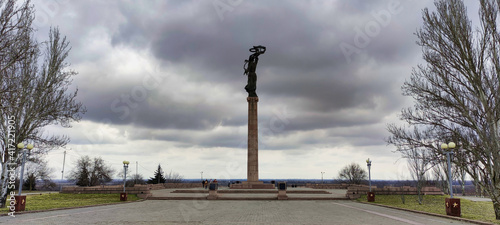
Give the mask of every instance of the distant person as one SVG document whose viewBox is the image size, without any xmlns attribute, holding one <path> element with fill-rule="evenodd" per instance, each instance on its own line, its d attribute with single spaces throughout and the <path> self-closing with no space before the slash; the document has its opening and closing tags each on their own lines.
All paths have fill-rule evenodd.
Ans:
<svg viewBox="0 0 500 225">
<path fill-rule="evenodd" d="M 205 181 L 203 179 L 201 182 L 202 184 L 203 189 L 205 186 Z"/>
<path fill-rule="evenodd" d="M 208 183 L 208 180 L 205 180 L 204 183 L 204 188 L 207 189 L 209 181 Z"/>
<path fill-rule="evenodd" d="M 215 185 L 216 189 L 218 189 L 218 183 L 217 179 L 214 179 L 213 182 Z"/>
</svg>

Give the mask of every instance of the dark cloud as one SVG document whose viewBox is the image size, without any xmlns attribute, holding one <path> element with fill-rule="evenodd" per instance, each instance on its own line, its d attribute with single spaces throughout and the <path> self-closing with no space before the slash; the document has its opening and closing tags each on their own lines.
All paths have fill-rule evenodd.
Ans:
<svg viewBox="0 0 500 225">
<path fill-rule="evenodd" d="M 285 105 L 295 115 L 277 132 L 269 132 L 264 135 L 289 137 L 300 132 L 368 126 L 381 123 L 385 116 L 399 110 L 403 101 L 399 88 L 409 73 L 419 49 L 414 44 L 413 32 L 419 25 L 419 7 L 429 3 L 398 1 L 400 11 L 391 15 L 386 25 L 376 19 L 375 13 L 388 10 L 392 1 L 357 1 L 334 2 L 296 1 L 244 1 L 223 13 L 223 20 L 211 2 L 183 1 L 163 1 L 124 3 L 115 1 L 86 3 L 81 1 L 67 6 L 69 23 L 76 25 L 63 27 L 74 44 L 74 62 L 83 68 L 96 67 L 82 70 L 76 82 L 80 90 L 79 97 L 89 109 L 84 119 L 98 122 L 106 120 L 113 124 L 154 130 L 161 129 L 176 130 L 180 132 L 156 135 L 146 131 L 130 131 L 133 139 L 156 139 L 201 146 L 215 146 L 236 147 L 240 145 L 239 134 L 213 132 L 219 126 L 234 129 L 246 125 L 246 94 L 244 89 L 246 78 L 243 74 L 243 62 L 249 55 L 248 49 L 253 45 L 263 44 L 269 48 L 259 61 L 257 93 L 261 96 L 259 118 L 263 129 L 272 130 L 270 125 L 276 116 L 273 111 L 276 105 Z M 123 68 L 135 61 L 119 61 L 112 53 L 126 57 L 128 53 L 118 53 L 126 49 L 133 52 L 147 52 L 148 61 L 157 61 L 159 69 L 154 73 L 162 79 L 158 88 L 146 90 L 144 99 L 127 102 L 136 88 L 145 87 L 140 84 L 149 71 L 139 69 L 122 76 Z M 366 46 L 355 46 L 356 29 L 366 30 L 367 24 L 378 22 L 379 29 Z M 301 139 L 304 145 L 320 144 L 324 140 L 346 138 L 332 135 L 322 139 L 311 137 Z M 340 47 L 343 42 L 359 49 L 350 62 Z M 367 143 L 377 139 L 363 133 L 354 143 Z M 189 133 L 202 130 L 210 133 L 203 135 Z M 383 126 L 376 131 L 383 133 Z"/>
<path fill-rule="evenodd" d="M 199 177 L 201 171 L 206 171 L 202 176 L 219 178 L 219 172 L 237 179 L 245 177 L 247 130 L 247 94 L 244 89 L 247 77 L 243 75 L 243 63 L 250 53 L 248 49 L 254 45 L 265 45 L 268 49 L 259 62 L 257 92 L 259 96 L 259 149 L 261 178 L 317 178 L 319 171 L 325 171 L 330 178 L 347 162 L 362 162 L 369 156 L 378 166 L 372 175 L 378 179 L 395 179 L 394 174 L 407 169 L 394 164 L 399 157 L 383 140 L 387 137 L 386 122 L 398 122 L 397 114 L 403 106 L 411 105 L 411 99 L 401 96 L 400 86 L 410 75 L 412 67 L 421 62 L 421 50 L 415 43 L 414 33 L 421 25 L 421 9 L 428 7 L 433 10 L 433 0 L 350 0 L 326 1 L 304 0 L 285 1 L 267 0 L 217 1 L 173 0 L 129 1 L 114 0 L 97 1 L 34 0 L 37 17 L 46 21 L 36 25 L 38 41 L 46 40 L 50 26 L 57 26 L 71 43 L 72 49 L 69 56 L 70 68 L 78 72 L 71 88 L 79 87 L 78 99 L 87 106 L 88 112 L 72 129 L 47 128 L 48 134 L 63 134 L 73 138 L 69 145 L 67 162 L 74 161 L 77 155 L 101 155 L 119 170 L 124 159 L 138 161 L 143 175 L 149 178 L 159 163 L 167 170 L 172 169 L 188 178 Z M 55 169 L 63 160 L 63 150 L 49 158 Z M 217 11 L 213 2 L 226 4 L 226 11 Z M 467 3 L 473 14 L 477 13 L 478 3 Z M 349 46 L 352 52 L 345 52 L 345 46 Z"/>
</svg>

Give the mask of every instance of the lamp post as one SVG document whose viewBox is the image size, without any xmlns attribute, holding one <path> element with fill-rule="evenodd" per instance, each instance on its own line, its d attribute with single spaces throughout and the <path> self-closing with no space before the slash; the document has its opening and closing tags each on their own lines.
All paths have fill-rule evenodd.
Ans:
<svg viewBox="0 0 500 225">
<path fill-rule="evenodd" d="M 61 174 L 62 172 L 61 181 L 62 183 L 64 176 L 64 174 L 65 161 L 66 155 L 66 149 L 64 152 L 63 164 Z M 62 188 L 63 186 L 61 182 L 60 190 L 62 193 Z"/>
<path fill-rule="evenodd" d="M 322 178 L 322 185 L 324 183 L 323 180 L 323 174 L 326 172 L 321 172 Z"/>
<path fill-rule="evenodd" d="M 449 183 L 450 197 L 445 199 L 445 204 L 447 216 L 448 215 L 461 217 L 461 212 L 460 199 L 458 198 L 453 198 L 453 187 L 452 183 L 451 162 L 451 154 L 454 154 L 453 150 L 456 146 L 457 145 L 453 142 L 449 142 L 448 144 L 445 143 L 441 144 L 441 148 L 446 155 L 447 157 Z M 450 151 L 446 151 L 446 149 L 450 149 Z"/>
<path fill-rule="evenodd" d="M 33 144 L 28 144 L 26 147 L 26 149 L 24 148 L 25 147 L 23 143 L 20 143 L 16 146 L 23 151 L 23 156 L 21 169 L 20 178 L 19 194 L 17 195 L 21 196 L 23 184 L 23 179 L 24 169 L 26 158 L 26 150 L 27 148 L 29 152 L 29 150 L 33 149 Z"/>
<path fill-rule="evenodd" d="M 124 180 L 123 189 L 124 187 L 123 192 L 127 191 L 126 190 L 125 188 L 126 186 L 126 178 L 127 170 L 129 165 L 129 161 L 123 161 L 124 167 Z"/>
<path fill-rule="evenodd" d="M 25 209 L 26 200 L 26 196 L 22 196 L 21 193 L 22 193 L 23 181 L 24 168 L 26 159 L 26 152 L 34 148 L 33 144 L 28 144 L 25 149 L 25 145 L 23 143 L 19 143 L 17 146 L 17 148 L 21 149 L 23 152 L 23 158 L 21 168 L 20 179 L 19 192 L 18 196 L 15 196 L 15 211 L 24 211 Z"/>
<path fill-rule="evenodd" d="M 448 144 L 444 143 L 441 146 L 441 150 L 442 148 L 447 157 L 447 163 L 448 171 L 449 183 L 450 197 L 453 198 L 452 180 L 451 165 L 451 159 L 450 155 L 454 154 L 453 150 L 456 146 L 454 142 L 449 142 Z M 450 151 L 446 151 L 449 147 Z"/>
<path fill-rule="evenodd" d="M 375 195 L 373 191 L 372 193 L 371 182 L 371 165 L 372 161 L 368 158 L 366 161 L 369 173 L 369 192 L 367 194 L 367 201 L 370 202 L 374 202 L 375 200 Z"/>
<path fill-rule="evenodd" d="M 371 170 L 370 172 L 371 168 L 371 165 L 372 161 L 368 158 L 366 161 L 369 172 L 369 189 L 370 193 L 372 191 L 371 186 Z"/>
<path fill-rule="evenodd" d="M 201 179 L 203 182 L 203 171 L 199 172 L 201 173 Z"/>
<path fill-rule="evenodd" d="M 123 189 L 123 193 L 120 194 L 120 200 L 123 201 L 127 201 L 126 186 L 126 178 L 127 170 L 129 165 L 129 161 L 123 161 L 124 169 L 124 178 Z"/>
</svg>

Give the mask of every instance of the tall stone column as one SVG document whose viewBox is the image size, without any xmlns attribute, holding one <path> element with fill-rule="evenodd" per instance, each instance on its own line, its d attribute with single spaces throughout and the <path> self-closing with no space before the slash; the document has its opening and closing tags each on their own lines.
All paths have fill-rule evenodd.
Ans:
<svg viewBox="0 0 500 225">
<path fill-rule="evenodd" d="M 247 164 L 248 162 L 247 169 L 247 182 L 258 182 L 259 178 L 258 173 L 258 117 L 257 108 L 259 97 L 247 97 L 248 107 L 248 151 Z"/>
</svg>

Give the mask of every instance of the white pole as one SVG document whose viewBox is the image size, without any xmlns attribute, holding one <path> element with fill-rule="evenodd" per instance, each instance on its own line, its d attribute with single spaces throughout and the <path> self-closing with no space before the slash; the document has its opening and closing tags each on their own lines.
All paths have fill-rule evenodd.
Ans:
<svg viewBox="0 0 500 225">
<path fill-rule="evenodd" d="M 65 160 L 66 155 L 66 151 L 65 149 L 64 154 L 63 163 L 62 170 L 61 183 L 63 180 L 64 174 Z M 60 191 L 62 191 L 62 183 L 61 184 Z"/>
<path fill-rule="evenodd" d="M 17 195 L 21 196 L 22 189 L 23 183 L 23 179 L 24 169 L 26 157 L 26 152 L 23 148 L 23 158 L 20 177 L 19 194 Z"/>
<path fill-rule="evenodd" d="M 126 182 L 126 178 L 127 168 L 125 164 L 124 165 L 124 177 L 123 192 L 125 193 Z"/>
<path fill-rule="evenodd" d="M 453 198 L 453 188 L 452 183 L 453 179 L 452 181 L 451 165 L 450 154 L 453 154 L 453 152 L 446 152 L 447 157 L 448 171 L 449 181 L 450 197 Z"/>
</svg>

